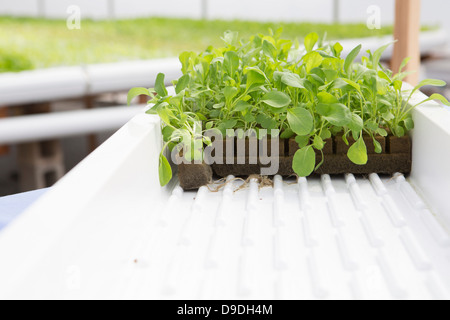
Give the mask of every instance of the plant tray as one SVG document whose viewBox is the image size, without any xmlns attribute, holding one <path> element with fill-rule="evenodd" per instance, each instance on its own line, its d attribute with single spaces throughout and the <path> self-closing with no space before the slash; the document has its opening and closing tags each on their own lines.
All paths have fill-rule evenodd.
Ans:
<svg viewBox="0 0 450 320">
<path fill-rule="evenodd" d="M 348 147 L 340 137 L 335 137 L 327 140 L 323 150 L 325 162 L 315 171 L 315 174 L 328 174 L 332 175 L 349 173 L 358 174 L 369 174 L 373 173 L 386 174 L 402 173 L 407 174 L 411 173 L 412 163 L 412 144 L 409 135 L 401 138 L 393 136 L 375 138 L 382 145 L 382 153 L 378 154 L 374 152 L 374 144 L 370 137 L 365 138 L 368 154 L 368 161 L 366 165 L 357 165 L 351 162 L 347 156 Z M 233 164 L 226 164 L 225 158 L 223 164 L 214 164 L 210 166 L 206 164 L 183 164 L 179 165 L 179 179 L 181 187 L 185 190 L 194 190 L 199 188 L 212 182 L 213 175 L 223 178 L 230 176 L 243 177 L 261 173 L 261 168 L 265 167 L 258 158 L 257 164 L 251 164 L 248 156 L 242 161 L 238 162 L 239 158 L 234 156 Z M 293 157 L 299 148 L 294 139 L 288 140 L 280 140 L 279 161 L 279 168 L 277 175 L 285 177 L 291 176 L 295 174 L 292 168 Z M 316 151 L 316 163 L 322 162 L 322 155 Z M 354 142 L 349 139 L 350 145 Z M 224 142 L 224 151 L 226 151 Z M 270 149 L 268 153 L 270 156 Z"/>
</svg>

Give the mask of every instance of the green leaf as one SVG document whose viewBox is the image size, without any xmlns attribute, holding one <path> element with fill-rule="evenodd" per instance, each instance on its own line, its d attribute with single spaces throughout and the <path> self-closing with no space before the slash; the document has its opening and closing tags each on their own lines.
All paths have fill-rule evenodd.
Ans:
<svg viewBox="0 0 450 320">
<path fill-rule="evenodd" d="M 340 57 L 341 53 L 343 50 L 343 46 L 338 42 L 333 46 L 334 52 L 335 50 L 336 57 Z"/>
<path fill-rule="evenodd" d="M 256 118 L 257 123 L 259 123 L 263 129 L 276 129 L 277 127 L 277 121 L 276 121 L 272 118 L 264 114 L 259 114 Z"/>
<path fill-rule="evenodd" d="M 319 37 L 317 33 L 309 33 L 305 38 L 304 42 L 305 48 L 307 52 L 311 52 L 318 41 L 319 39 Z"/>
<path fill-rule="evenodd" d="M 308 135 L 313 129 L 314 125 L 314 121 L 312 116 L 310 112 L 304 108 L 299 107 L 288 110 L 287 115 L 287 120 L 291 128 L 297 135 L 301 136 Z"/>
<path fill-rule="evenodd" d="M 234 77 L 234 73 L 236 72 L 239 67 L 239 58 L 236 52 L 230 51 L 229 51 L 225 53 L 224 58 L 224 68 L 228 74 L 229 75 L 232 77 Z"/>
<path fill-rule="evenodd" d="M 168 94 L 167 90 L 165 86 L 165 76 L 163 73 L 159 73 L 157 76 L 155 83 L 155 90 L 157 94 L 161 97 L 166 97 Z"/>
<path fill-rule="evenodd" d="M 281 78 L 281 82 L 291 87 L 296 88 L 304 89 L 303 81 L 298 74 L 290 73 L 284 73 L 282 77 Z"/>
<path fill-rule="evenodd" d="M 288 128 L 286 129 L 281 133 L 280 138 L 283 139 L 289 139 L 295 135 L 294 131 L 292 129 Z"/>
<path fill-rule="evenodd" d="M 348 126 L 349 126 L 350 130 L 351 130 L 354 132 L 359 132 L 364 128 L 364 124 L 363 121 L 360 116 L 356 114 L 352 114 L 352 119 Z"/>
<path fill-rule="evenodd" d="M 180 54 L 179 59 L 182 65 L 182 73 L 185 74 L 189 71 L 190 61 L 191 57 L 195 56 L 195 53 L 191 52 L 184 52 Z"/>
<path fill-rule="evenodd" d="M 175 130 L 174 128 L 169 126 L 165 126 L 162 130 L 163 138 L 165 142 L 166 142 L 170 141 Z"/>
<path fill-rule="evenodd" d="M 382 114 L 382 118 L 386 121 L 390 121 L 394 119 L 394 115 L 390 112 L 386 112 Z"/>
<path fill-rule="evenodd" d="M 374 132 L 376 132 L 379 128 L 379 127 L 378 123 L 372 120 L 371 121 L 367 121 L 365 124 L 365 127 L 370 130 Z"/>
<path fill-rule="evenodd" d="M 224 95 L 227 101 L 230 102 L 238 93 L 238 89 L 234 87 L 228 87 L 230 86 L 226 87 L 225 87 L 224 91 Z"/>
<path fill-rule="evenodd" d="M 414 122 L 412 118 L 408 118 L 404 120 L 404 124 L 407 131 L 410 131 L 414 129 Z"/>
<path fill-rule="evenodd" d="M 160 154 L 159 167 L 159 175 L 160 185 L 163 187 L 167 185 L 169 183 L 172 178 L 172 170 L 170 165 L 167 159 L 164 155 Z"/>
<path fill-rule="evenodd" d="M 179 93 L 182 91 L 187 88 L 190 82 L 190 78 L 189 74 L 185 74 L 179 79 L 176 85 L 175 91 L 177 95 Z"/>
<path fill-rule="evenodd" d="M 170 125 L 171 125 L 170 119 L 173 114 L 169 109 L 165 108 L 158 108 L 157 111 L 158 114 L 161 119 L 165 124 Z"/>
<path fill-rule="evenodd" d="M 321 134 L 321 138 L 324 140 L 328 139 L 332 137 L 332 135 L 331 131 L 327 129 L 323 129 Z"/>
<path fill-rule="evenodd" d="M 225 105 L 225 103 L 223 102 L 216 104 L 213 105 L 213 109 L 222 109 Z"/>
<path fill-rule="evenodd" d="M 277 108 L 283 108 L 287 106 L 291 103 L 291 101 L 290 97 L 286 94 L 282 92 L 276 91 L 272 91 L 264 95 L 261 101 L 272 107 Z"/>
<path fill-rule="evenodd" d="M 205 129 L 208 130 L 212 129 L 213 125 L 214 127 L 214 122 L 212 121 L 208 122 L 205 124 Z"/>
<path fill-rule="evenodd" d="M 382 151 L 382 147 L 380 143 L 374 138 L 373 139 L 373 143 L 375 148 L 375 152 L 379 154 L 382 153 L 383 149 Z"/>
<path fill-rule="evenodd" d="M 277 60 L 277 48 L 270 42 L 266 40 L 264 40 L 263 43 L 262 48 L 265 55 L 273 59 L 274 61 Z"/>
<path fill-rule="evenodd" d="M 364 140 L 361 136 L 349 149 L 347 154 L 349 159 L 354 163 L 358 165 L 363 165 L 367 164 L 368 161 L 367 148 L 365 144 Z"/>
<path fill-rule="evenodd" d="M 128 96 L 127 101 L 129 106 L 131 104 L 132 100 L 138 96 L 142 95 L 151 96 L 151 94 L 148 89 L 141 87 L 131 89 L 128 93 Z"/>
<path fill-rule="evenodd" d="M 414 89 L 414 91 L 416 91 L 421 88 L 425 86 L 435 86 L 442 87 L 446 86 L 446 82 L 441 80 L 433 79 L 428 79 L 421 81 Z"/>
<path fill-rule="evenodd" d="M 337 98 L 333 95 L 327 92 L 321 92 L 317 94 L 317 97 L 320 103 L 328 104 L 332 104 L 337 103 L 339 102 Z"/>
<path fill-rule="evenodd" d="M 227 120 L 223 122 L 223 126 L 227 129 L 232 129 L 236 126 L 237 122 L 237 120 L 233 119 L 229 119 L 231 120 Z"/>
<path fill-rule="evenodd" d="M 401 126 L 396 126 L 396 127 L 392 129 L 395 136 L 400 137 L 406 136 L 405 135 L 405 131 L 403 127 Z"/>
<path fill-rule="evenodd" d="M 237 106 L 233 109 L 238 112 L 242 112 L 242 111 L 250 109 L 252 106 L 248 103 L 244 101 L 240 100 L 236 105 Z"/>
<path fill-rule="evenodd" d="M 296 174 L 300 177 L 306 177 L 312 174 L 315 168 L 316 155 L 311 145 L 306 147 L 302 148 L 295 153 L 293 160 L 293 169 Z"/>
<path fill-rule="evenodd" d="M 400 92 L 402 90 L 403 82 L 399 80 L 395 80 L 393 83 L 393 85 L 394 89 Z"/>
<path fill-rule="evenodd" d="M 387 131 L 386 130 L 382 128 L 378 128 L 376 132 L 379 135 L 383 137 L 387 137 L 388 135 Z"/>
<path fill-rule="evenodd" d="M 324 59 L 319 53 L 313 51 L 307 54 L 303 57 L 303 60 L 305 64 L 307 73 L 310 73 L 311 70 L 320 66 L 322 63 Z"/>
<path fill-rule="evenodd" d="M 324 143 L 323 139 L 319 136 L 316 135 L 314 138 L 313 144 L 314 148 L 318 150 L 322 150 L 324 147 Z"/>
<path fill-rule="evenodd" d="M 332 124 L 336 126 L 344 126 L 350 123 L 352 116 L 350 111 L 345 105 L 338 103 L 333 104 L 318 104 L 316 108 L 317 112 L 326 120 Z"/>
<path fill-rule="evenodd" d="M 429 99 L 432 100 L 437 100 L 444 104 L 444 105 L 449 106 L 450 106 L 450 104 L 448 100 L 443 96 L 440 94 L 432 94 Z"/>
<path fill-rule="evenodd" d="M 338 78 L 338 71 L 330 69 L 323 69 L 324 74 L 325 72 L 326 80 L 329 82 L 331 82 Z"/>
<path fill-rule="evenodd" d="M 441 102 L 442 103 L 447 106 L 450 106 L 450 104 L 448 100 L 443 96 L 440 94 L 432 94 L 429 98 L 423 101 L 422 101 L 415 106 L 421 105 L 427 102 L 436 100 Z"/>
<path fill-rule="evenodd" d="M 238 41 L 238 32 L 230 31 L 226 31 L 222 39 L 225 43 L 231 46 L 235 45 Z"/>
<path fill-rule="evenodd" d="M 359 54 L 362 48 L 362 45 L 359 45 L 353 49 L 348 55 L 345 60 L 344 67 L 345 72 L 348 74 L 353 63 L 356 58 Z"/>
<path fill-rule="evenodd" d="M 243 118 L 244 118 L 244 121 L 248 123 L 254 123 L 256 120 L 255 116 L 252 113 L 248 112 L 250 113 L 246 113 Z"/>
<path fill-rule="evenodd" d="M 361 92 L 361 88 L 359 84 L 349 79 L 344 79 L 346 78 L 342 79 L 343 80 L 352 87 L 362 94 Z"/>
<path fill-rule="evenodd" d="M 390 83 L 392 82 L 392 80 L 383 70 L 379 70 L 381 71 L 378 71 L 378 75 L 380 78 L 385 80 Z"/>
<path fill-rule="evenodd" d="M 310 140 L 310 136 L 309 135 L 307 136 L 296 136 L 295 140 L 297 144 L 298 144 L 300 149 L 305 147 L 309 144 Z"/>
<path fill-rule="evenodd" d="M 250 68 L 246 68 L 244 73 L 248 74 L 247 75 L 247 88 L 251 88 L 251 87 L 264 84 L 266 82 L 267 78 L 264 72 L 258 68 L 256 67 L 248 67 Z"/>
<path fill-rule="evenodd" d="M 382 56 L 386 49 L 391 46 L 394 42 L 391 42 L 381 47 L 374 52 L 372 58 L 373 69 L 378 71 L 378 67 Z"/>
</svg>

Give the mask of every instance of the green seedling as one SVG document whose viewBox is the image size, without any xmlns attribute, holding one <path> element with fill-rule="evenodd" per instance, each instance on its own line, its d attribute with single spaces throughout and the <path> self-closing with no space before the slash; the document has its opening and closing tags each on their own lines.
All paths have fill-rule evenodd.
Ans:
<svg viewBox="0 0 450 320">
<path fill-rule="evenodd" d="M 404 68 L 409 60 L 405 60 L 396 74 L 380 65 L 381 56 L 389 45 L 384 46 L 372 53 L 368 52 L 359 62 L 355 62 L 362 51 L 362 46 L 355 47 L 345 59 L 341 57 L 342 47 L 339 43 L 325 44 L 315 32 L 304 39 L 304 49 L 294 42 L 280 37 L 281 31 L 268 34 L 258 34 L 245 41 L 239 39 L 237 33 L 227 32 L 223 38 L 225 45 L 221 47 L 210 47 L 202 53 L 185 52 L 180 55 L 183 76 L 173 83 L 176 95 L 169 95 L 164 83 L 164 75 L 158 75 L 154 89 L 134 88 L 129 93 L 128 101 L 139 95 L 151 96 L 149 113 L 159 115 L 163 124 L 162 131 L 165 143 L 160 159 L 161 185 L 166 185 L 172 177 L 172 171 L 164 152 L 179 143 L 187 144 L 191 159 L 203 158 L 198 150 L 190 147 L 193 141 L 202 141 L 206 145 L 211 142 L 203 137 L 205 130 L 216 129 L 225 137 L 228 129 L 241 130 L 279 129 L 283 139 L 294 138 L 300 147 L 293 159 L 293 168 L 298 176 L 305 177 L 317 170 L 323 162 L 323 149 L 327 138 L 340 135 L 347 144 L 350 136 L 355 142 L 349 147 L 348 158 L 357 165 L 365 165 L 368 160 L 368 152 L 363 136 L 369 136 L 374 140 L 375 152 L 381 153 L 382 148 L 375 138 L 379 136 L 387 136 L 389 132 L 400 137 L 406 134 L 415 126 L 410 112 L 417 106 L 429 100 L 437 100 L 449 104 L 442 95 L 434 95 L 418 103 L 411 103 L 414 93 L 426 85 L 443 86 L 446 82 L 435 80 L 425 80 L 410 92 L 403 91 Z M 316 154 L 322 154 L 322 161 L 316 164 Z M 204 123 L 199 129 L 198 122 Z"/>
</svg>

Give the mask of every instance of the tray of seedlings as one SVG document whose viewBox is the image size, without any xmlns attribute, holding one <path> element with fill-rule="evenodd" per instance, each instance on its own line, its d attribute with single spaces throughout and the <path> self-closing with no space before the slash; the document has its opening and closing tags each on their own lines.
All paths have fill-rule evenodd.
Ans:
<svg viewBox="0 0 450 320">
<path fill-rule="evenodd" d="M 410 99 L 424 85 L 444 86 L 445 82 L 438 80 L 425 80 L 412 90 L 404 90 L 403 78 L 408 74 L 403 71 L 408 62 L 406 58 L 399 70 L 391 71 L 380 63 L 381 56 L 390 43 L 373 52 L 367 51 L 357 63 L 362 50 L 361 44 L 344 57 L 340 56 L 344 48 L 338 43 L 326 43 L 314 32 L 305 38 L 304 45 L 281 38 L 281 32 L 255 35 L 246 41 L 239 39 L 237 33 L 228 32 L 223 36 L 224 46 L 219 48 L 211 47 L 202 53 L 185 52 L 180 55 L 183 76 L 174 82 L 175 94 L 168 94 L 163 73 L 158 75 L 154 89 L 134 88 L 129 93 L 129 100 L 139 95 L 151 96 L 149 114 L 158 114 L 163 123 L 162 129 L 165 145 L 160 157 L 159 171 L 161 186 L 166 185 L 173 176 L 171 162 L 177 165 L 180 184 L 187 191 L 212 183 L 214 175 L 221 178 L 229 176 L 246 177 L 255 175 L 271 177 L 276 175 L 306 177 L 315 174 L 371 174 L 410 173 L 412 144 L 408 134 L 415 126 L 410 112 L 425 101 L 436 100 L 449 104 L 443 96 L 436 94 L 418 104 L 411 105 Z"/>
</svg>

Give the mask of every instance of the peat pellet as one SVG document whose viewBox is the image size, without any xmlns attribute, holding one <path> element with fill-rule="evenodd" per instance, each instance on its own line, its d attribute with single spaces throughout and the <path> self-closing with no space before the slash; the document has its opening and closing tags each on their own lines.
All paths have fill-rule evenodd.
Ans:
<svg viewBox="0 0 450 320">
<path fill-rule="evenodd" d="M 293 175 L 294 173 L 292 166 L 293 161 L 293 157 L 281 157 L 279 163 L 279 167 L 278 174 L 282 176 L 287 177 Z"/>
<path fill-rule="evenodd" d="M 333 141 L 331 138 L 329 139 L 324 140 L 324 147 L 322 151 L 324 155 L 332 155 L 334 153 L 333 150 Z M 316 150 L 315 150 L 317 155 L 320 155 L 320 157 L 322 153 L 320 151 Z"/>
<path fill-rule="evenodd" d="M 411 170 L 412 161 L 410 156 L 406 154 L 370 154 L 366 165 L 357 165 L 351 162 L 346 155 L 331 155 L 326 158 L 324 164 L 315 172 L 319 174 L 344 174 L 348 173 L 359 174 L 368 174 L 372 173 L 385 174 L 392 174 L 398 172 L 409 174 Z"/>
<path fill-rule="evenodd" d="M 272 154 L 272 143 L 274 140 L 277 145 L 278 143 L 278 156 L 285 156 L 285 140 L 283 139 L 272 139 L 268 138 L 270 139 L 260 139 L 259 142 L 259 155 L 271 156 Z"/>
<path fill-rule="evenodd" d="M 232 156 L 240 160 L 239 163 L 246 164 L 252 163 L 253 164 L 257 164 L 258 160 L 259 144 L 259 140 L 255 138 L 237 139 L 235 142 L 235 152 Z M 248 160 L 251 159 L 251 161 Z"/>
<path fill-rule="evenodd" d="M 345 154 L 347 154 L 348 150 L 355 142 L 355 140 L 350 135 L 348 138 L 349 145 L 347 146 L 344 141 L 343 142 L 342 136 L 338 136 L 335 138 L 336 148 L 336 154 L 340 155 Z M 364 141 L 367 148 L 367 153 L 370 154 L 377 154 L 375 151 L 375 147 L 373 141 L 373 139 L 369 136 L 364 136 Z M 381 145 L 382 149 L 382 153 L 386 152 L 386 137 L 376 136 L 375 138 Z"/>
<path fill-rule="evenodd" d="M 215 175 L 224 178 L 230 175 L 239 176 L 237 177 L 248 176 L 254 174 L 261 174 L 261 166 L 258 164 L 244 164 L 237 164 L 237 158 L 235 158 L 235 164 L 212 164 L 212 169 Z"/>
<path fill-rule="evenodd" d="M 212 182 L 212 178 L 213 174 L 212 168 L 207 164 L 203 163 L 204 164 L 180 164 L 179 167 L 178 178 L 179 176 L 180 186 L 185 190 L 194 190 L 198 189 L 202 186 L 206 185 Z"/>
<path fill-rule="evenodd" d="M 400 154 L 398 153 L 410 154 L 412 149 L 412 145 L 410 136 L 405 136 L 400 138 L 395 136 L 389 136 L 389 152 L 392 154 Z"/>
<path fill-rule="evenodd" d="M 288 148 L 288 156 L 294 156 L 297 151 L 299 150 L 299 146 L 297 142 L 296 142 L 294 138 L 290 138 L 292 139 L 289 139 Z"/>
</svg>

